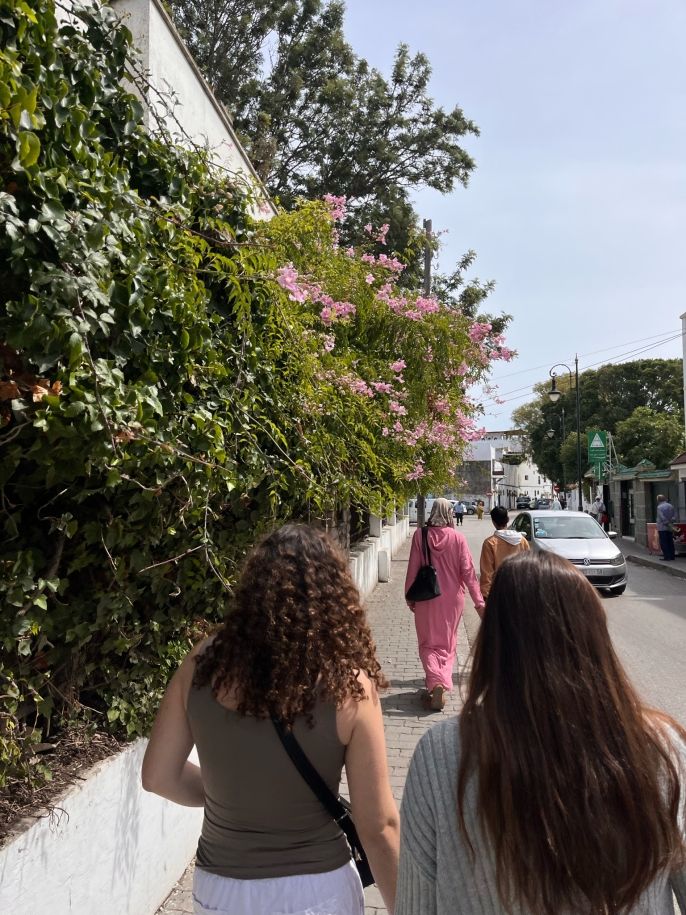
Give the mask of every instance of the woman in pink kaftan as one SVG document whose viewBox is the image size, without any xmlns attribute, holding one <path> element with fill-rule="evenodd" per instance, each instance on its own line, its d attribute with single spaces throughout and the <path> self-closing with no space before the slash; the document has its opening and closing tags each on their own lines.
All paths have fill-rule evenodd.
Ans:
<svg viewBox="0 0 686 915">
<path fill-rule="evenodd" d="M 470 552 L 464 536 L 453 527 L 452 504 L 446 499 L 437 499 L 433 504 L 428 523 L 428 542 L 432 564 L 436 571 L 442 595 L 431 600 L 407 603 L 414 612 L 420 658 L 425 672 L 426 691 L 423 695 L 423 703 L 435 710 L 443 709 L 445 702 L 444 691 L 452 689 L 452 676 L 457 644 L 457 630 L 464 608 L 464 593 L 467 588 L 479 614 L 483 611 L 484 603 Z M 413 536 L 405 586 L 406 593 L 424 562 L 422 550 L 422 531 L 419 527 Z"/>
</svg>

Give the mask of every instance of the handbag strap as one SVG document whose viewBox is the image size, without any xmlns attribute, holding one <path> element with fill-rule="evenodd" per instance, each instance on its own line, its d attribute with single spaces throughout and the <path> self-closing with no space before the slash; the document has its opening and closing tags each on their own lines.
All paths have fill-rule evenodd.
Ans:
<svg viewBox="0 0 686 915">
<path fill-rule="evenodd" d="M 429 545 L 428 540 L 428 525 L 424 525 L 422 528 L 422 544 L 423 552 L 425 560 L 425 565 L 431 566 L 431 557 Z"/>
<path fill-rule="evenodd" d="M 335 822 L 340 826 L 342 820 L 349 816 L 349 811 L 339 799 L 331 790 L 307 757 L 291 730 L 288 730 L 282 720 L 272 717 L 272 722 L 283 746 L 298 772 Z"/>
</svg>

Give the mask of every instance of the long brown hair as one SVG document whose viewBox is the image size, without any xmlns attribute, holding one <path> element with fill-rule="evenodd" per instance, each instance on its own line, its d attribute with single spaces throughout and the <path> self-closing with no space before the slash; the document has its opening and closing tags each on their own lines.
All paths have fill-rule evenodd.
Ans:
<svg viewBox="0 0 686 915">
<path fill-rule="evenodd" d="M 356 675 L 363 670 L 379 688 L 387 685 L 376 658 L 375 647 L 357 589 L 349 571 L 347 559 L 326 532 L 301 524 L 288 524 L 263 538 L 248 555 L 223 627 L 205 651 L 198 658 L 193 682 L 197 687 L 211 683 L 215 695 L 223 688 L 236 690 L 239 713 L 263 717 L 274 715 L 291 724 L 296 716 L 305 715 L 311 723 L 311 713 L 318 696 L 340 705 L 347 697 L 364 698 L 365 692 Z"/>
<path fill-rule="evenodd" d="M 600 598 L 581 573 L 565 560 L 544 551 L 518 554 L 504 562 L 495 576 L 476 644 L 468 693 L 460 721 L 461 757 L 458 779 L 458 813 L 461 831 L 471 846 L 464 814 L 465 791 L 470 777 L 475 776 L 478 820 L 493 849 L 500 900 L 508 911 L 518 905 L 540 915 L 571 911 L 607 915 L 628 911 L 659 872 L 684 862 L 684 843 L 677 822 L 680 799 L 680 769 L 673 742 L 686 738 L 684 730 L 667 716 L 648 710 L 634 691 L 612 647 Z"/>
</svg>

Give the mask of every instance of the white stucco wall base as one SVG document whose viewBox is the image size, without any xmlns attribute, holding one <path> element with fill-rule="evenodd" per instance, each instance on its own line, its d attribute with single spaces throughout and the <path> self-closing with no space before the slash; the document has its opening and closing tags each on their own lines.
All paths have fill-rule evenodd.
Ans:
<svg viewBox="0 0 686 915">
<path fill-rule="evenodd" d="M 147 741 L 137 740 L 115 756 L 96 764 L 87 776 L 53 803 L 57 814 L 23 824 L 0 850 L 0 912 L 15 915 L 95 915 L 153 915 L 193 857 L 202 823 L 202 810 L 177 806 L 141 790 L 140 769 Z M 363 597 L 367 597 L 375 588 L 382 572 L 387 574 L 390 559 L 410 534 L 408 515 L 397 515 L 379 529 L 379 536 L 367 538 L 351 550 L 350 569 Z"/>
<path fill-rule="evenodd" d="M 146 741 L 138 740 L 120 753 L 97 764 L 83 781 L 72 787 L 55 805 L 58 810 L 54 817 L 41 819 L 16 834 L 0 851 L 0 912 L 15 915 L 37 915 L 42 912 L 63 915 L 151 915 L 164 900 L 194 854 L 202 819 L 202 810 L 177 806 L 143 791 L 140 785 L 140 769 Z"/>
</svg>

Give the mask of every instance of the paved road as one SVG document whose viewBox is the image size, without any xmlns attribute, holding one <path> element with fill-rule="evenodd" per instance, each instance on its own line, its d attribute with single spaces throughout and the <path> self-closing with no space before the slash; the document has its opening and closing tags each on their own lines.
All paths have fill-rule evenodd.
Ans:
<svg viewBox="0 0 686 915">
<path fill-rule="evenodd" d="M 406 544 L 392 563 L 392 581 L 379 585 L 368 601 L 368 613 L 382 664 L 392 686 L 382 699 L 391 780 L 395 797 L 400 803 L 409 760 L 417 741 L 424 731 L 445 716 L 458 712 L 461 704 L 459 687 L 464 685 L 468 664 L 470 645 L 478 629 L 478 618 L 468 597 L 458 640 L 458 660 L 454 679 L 457 688 L 449 695 L 445 713 L 429 714 L 420 707 L 417 692 L 423 682 L 423 674 L 417 654 L 413 620 L 404 603 L 403 587 L 408 551 Z M 603 599 L 616 649 L 641 693 L 649 702 L 665 709 L 686 724 L 686 583 L 663 572 L 632 565 L 629 570 L 629 587 L 621 597 Z M 190 867 L 161 910 L 159 915 L 189 915 L 192 911 L 191 888 L 192 872 Z M 466 517 L 462 528 L 477 565 L 482 541 L 493 530 L 487 514 L 480 523 L 473 515 Z M 366 891 L 367 915 L 382 915 L 385 911 L 377 890 L 373 887 Z"/>
<path fill-rule="evenodd" d="M 625 593 L 620 597 L 604 598 L 610 629 L 616 649 L 641 694 L 647 702 L 665 710 L 686 725 L 686 581 L 661 572 L 631 564 L 629 568 L 629 584 Z"/>
</svg>

